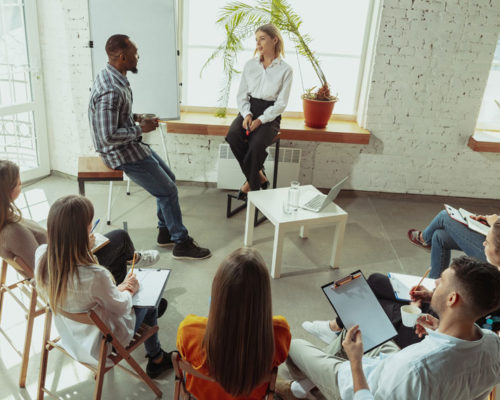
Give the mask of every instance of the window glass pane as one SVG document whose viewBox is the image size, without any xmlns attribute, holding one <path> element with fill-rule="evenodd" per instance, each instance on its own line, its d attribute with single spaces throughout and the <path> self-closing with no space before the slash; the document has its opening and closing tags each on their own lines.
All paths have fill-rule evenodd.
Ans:
<svg viewBox="0 0 500 400">
<path fill-rule="evenodd" d="M 27 47 L 25 30 L 24 11 L 24 7 L 21 0 L 0 0 L 0 106 L 6 106 L 29 102 L 31 101 L 31 90 Z"/>
<path fill-rule="evenodd" d="M 335 113 L 354 114 L 357 100 L 356 95 L 361 57 L 369 0 L 353 0 L 349 2 L 337 0 L 290 0 L 289 3 L 302 20 L 301 33 L 309 35 L 312 39 L 310 46 L 319 58 L 324 73 L 331 86 L 332 94 L 338 94 L 340 100 L 335 107 Z M 214 0 L 209 2 L 202 0 L 185 0 L 183 82 L 183 105 L 215 107 L 225 78 L 222 72 L 222 62 L 219 58 L 213 61 L 200 77 L 201 67 L 215 49 L 225 38 L 225 31 L 214 24 L 222 8 L 229 0 Z M 290 39 L 284 34 L 286 54 L 285 61 L 291 65 L 294 71 L 294 80 L 287 111 L 302 111 L 301 95 L 304 89 L 319 85 L 319 81 L 308 60 L 301 56 L 298 58 Z M 240 70 L 253 53 L 255 40 L 253 36 L 243 43 L 245 49 L 238 57 L 236 67 Z M 233 79 L 228 106 L 236 109 L 235 98 L 240 76 Z"/>
<path fill-rule="evenodd" d="M 478 120 L 481 123 L 493 123 L 497 124 L 500 123 L 500 38 L 499 40 L 496 49 L 484 96 Z"/>
<path fill-rule="evenodd" d="M 18 164 L 22 170 L 26 170 L 38 167 L 37 143 L 37 139 L 34 133 L 35 132 L 33 118 L 33 112 L 26 112 L 0 116 L 0 158 L 10 160 Z"/>
</svg>

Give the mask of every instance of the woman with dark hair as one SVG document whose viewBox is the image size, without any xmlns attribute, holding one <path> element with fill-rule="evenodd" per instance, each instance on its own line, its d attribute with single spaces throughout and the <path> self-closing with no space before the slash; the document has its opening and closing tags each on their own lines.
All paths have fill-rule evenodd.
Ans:
<svg viewBox="0 0 500 400">
<path fill-rule="evenodd" d="M 251 59 L 245 64 L 243 71 L 237 96 L 239 114 L 230 126 L 226 139 L 247 180 L 242 186 L 238 195 L 238 199 L 245 200 L 248 192 L 252 190 L 266 189 L 269 183 L 263 171 L 263 165 L 267 155 L 266 149 L 271 143 L 279 131 L 281 116 L 287 105 L 291 87 L 293 71 L 289 65 L 283 61 L 284 51 L 283 39 L 278 29 L 272 23 L 258 27 L 255 33 L 256 47 L 254 54 L 259 56 Z"/>
<path fill-rule="evenodd" d="M 119 342 L 125 346 L 129 344 L 134 334 L 143 322 L 151 326 L 157 325 L 158 311 L 156 307 L 143 307 L 135 309 L 132 305 L 132 296 L 139 290 L 139 284 L 134 274 L 127 275 L 124 281 L 117 286 L 108 270 L 100 265 L 90 250 L 89 234 L 91 230 L 94 210 L 91 202 L 86 197 L 73 195 L 58 199 L 50 209 L 48 217 L 48 243 L 39 247 L 35 254 L 35 276 L 38 290 L 47 299 L 54 314 L 54 321 L 61 338 L 61 344 L 69 354 L 81 362 L 97 365 L 102 334 L 96 326 L 79 323 L 61 315 L 60 310 L 70 313 L 82 313 L 93 309 L 112 330 Z M 170 353 L 164 352 L 161 348 L 157 332 L 145 342 L 146 353 L 149 360 L 145 371 L 151 378 L 155 378 L 172 366 Z"/>
<path fill-rule="evenodd" d="M 33 221 L 22 218 L 21 212 L 14 202 L 19 196 L 21 192 L 21 184 L 19 167 L 13 162 L 6 160 L 0 160 L 0 210 L 0 257 L 12 259 L 19 256 L 28 267 L 34 270 L 34 257 L 37 247 L 48 242 L 46 230 Z M 159 253 L 155 250 L 146 250 L 136 251 L 128 233 L 124 230 L 118 229 L 104 234 L 111 241 L 95 253 L 101 264 L 110 270 L 118 284 L 126 277 L 127 263 L 131 261 L 135 251 L 136 255 L 136 265 L 143 267 L 155 264 L 159 258 Z M 94 235 L 90 232 L 91 249 L 95 240 Z"/>
<path fill-rule="evenodd" d="M 208 318 L 189 315 L 179 325 L 177 337 L 177 347 L 183 359 L 187 360 L 199 372 L 213 378 L 216 382 L 204 380 L 188 375 L 186 381 L 188 390 L 199 400 L 215 399 L 220 400 L 237 398 L 254 399 L 262 399 L 266 392 L 268 378 L 273 368 L 284 362 L 288 354 L 291 337 L 289 326 L 284 317 L 272 315 L 272 304 L 269 273 L 263 259 L 256 250 L 249 248 L 242 248 L 235 251 L 224 260 L 216 272 L 212 285 L 210 310 Z"/>
</svg>

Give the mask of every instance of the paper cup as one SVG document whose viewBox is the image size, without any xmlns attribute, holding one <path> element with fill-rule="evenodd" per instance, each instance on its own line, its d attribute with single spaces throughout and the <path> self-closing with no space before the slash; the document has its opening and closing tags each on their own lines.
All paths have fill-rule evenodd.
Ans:
<svg viewBox="0 0 500 400">
<path fill-rule="evenodd" d="M 405 305 L 401 307 L 402 322 L 404 326 L 409 327 L 414 327 L 418 318 L 422 313 L 421 309 L 419 307 L 412 305 Z"/>
</svg>

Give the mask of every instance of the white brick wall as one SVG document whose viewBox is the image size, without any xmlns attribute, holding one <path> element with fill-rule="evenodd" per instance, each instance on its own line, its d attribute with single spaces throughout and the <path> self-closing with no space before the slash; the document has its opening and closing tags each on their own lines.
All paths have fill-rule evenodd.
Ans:
<svg viewBox="0 0 500 400">
<path fill-rule="evenodd" d="M 392 192 L 434 194 L 493 198 L 500 198 L 500 155 L 474 152 L 465 145 L 474 128 L 500 28 L 500 2 L 479 0 L 384 0 L 376 44 L 374 61 L 369 88 L 366 127 L 373 132 L 369 146 L 300 142 L 282 144 L 302 148 L 301 182 L 327 187 L 344 175 L 351 175 L 350 185 L 353 189 Z M 92 153 L 87 117 L 87 104 L 92 77 L 90 54 L 88 47 L 88 13 L 86 1 L 68 0 L 46 0 L 38 3 L 46 93 L 52 169 L 76 174 L 76 156 Z M 217 149 L 223 138 L 169 134 L 167 140 L 171 165 L 178 179 L 215 182 Z M 152 142 L 159 143 L 153 135 Z M 157 152 L 162 148 L 155 145 Z"/>
</svg>

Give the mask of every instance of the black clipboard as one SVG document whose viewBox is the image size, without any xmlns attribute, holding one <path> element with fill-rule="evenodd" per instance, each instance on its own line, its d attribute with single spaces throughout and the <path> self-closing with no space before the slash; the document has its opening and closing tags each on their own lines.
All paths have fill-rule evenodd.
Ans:
<svg viewBox="0 0 500 400">
<path fill-rule="evenodd" d="M 343 278 L 326 284 L 321 287 L 325 295 L 346 329 L 348 329 L 355 325 L 359 325 L 362 333 L 364 349 L 364 354 L 397 336 L 397 332 L 382 307 L 369 285 L 360 269 Z"/>
</svg>

